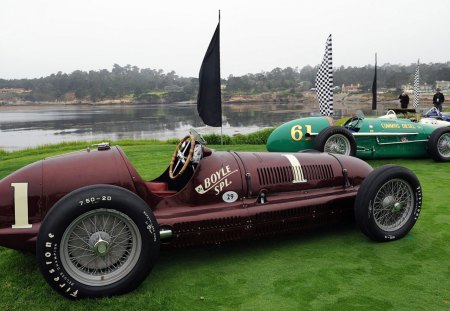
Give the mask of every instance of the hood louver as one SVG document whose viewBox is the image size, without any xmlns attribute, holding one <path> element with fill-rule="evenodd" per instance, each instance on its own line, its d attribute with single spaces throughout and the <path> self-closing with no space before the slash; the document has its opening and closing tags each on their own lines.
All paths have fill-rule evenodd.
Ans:
<svg viewBox="0 0 450 311">
<path fill-rule="evenodd" d="M 260 186 L 266 186 L 287 183 L 292 183 L 295 179 L 294 173 L 294 169 L 298 170 L 300 168 L 289 166 L 279 166 L 275 167 L 257 168 L 258 175 Z M 304 180 L 308 181 L 317 180 L 328 180 L 334 178 L 333 170 L 331 165 L 302 165 L 301 168 L 303 174 Z M 298 173 L 296 170 L 296 176 Z"/>
</svg>

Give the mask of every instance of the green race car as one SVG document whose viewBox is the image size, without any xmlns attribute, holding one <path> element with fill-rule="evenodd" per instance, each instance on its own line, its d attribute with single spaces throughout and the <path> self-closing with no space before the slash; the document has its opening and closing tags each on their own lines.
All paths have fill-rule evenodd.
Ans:
<svg viewBox="0 0 450 311">
<path fill-rule="evenodd" d="M 408 158 L 431 157 L 436 161 L 443 162 L 450 161 L 450 125 L 438 128 L 406 119 L 394 119 L 387 116 L 376 118 L 366 118 L 359 114 L 347 120 L 343 126 L 335 126 L 333 120 L 329 117 L 308 117 L 294 120 L 281 125 L 272 132 L 268 139 L 266 147 L 268 151 L 277 152 L 295 152 L 314 149 L 323 152 L 334 153 L 354 156 L 364 159 L 391 158 Z"/>
</svg>

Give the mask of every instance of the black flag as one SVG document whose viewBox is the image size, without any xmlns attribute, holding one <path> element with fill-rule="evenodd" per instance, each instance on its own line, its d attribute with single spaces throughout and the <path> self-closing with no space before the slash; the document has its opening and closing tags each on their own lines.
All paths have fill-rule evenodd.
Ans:
<svg viewBox="0 0 450 311">
<path fill-rule="evenodd" d="M 221 90 L 220 75 L 220 20 L 204 57 L 199 74 L 199 89 L 197 101 L 197 110 L 201 118 L 206 125 L 217 127 L 222 126 Z"/>
<path fill-rule="evenodd" d="M 373 82 L 372 87 L 372 96 L 373 94 L 372 101 L 372 110 L 376 110 L 377 108 L 377 58 L 375 53 L 375 70 Z"/>
</svg>

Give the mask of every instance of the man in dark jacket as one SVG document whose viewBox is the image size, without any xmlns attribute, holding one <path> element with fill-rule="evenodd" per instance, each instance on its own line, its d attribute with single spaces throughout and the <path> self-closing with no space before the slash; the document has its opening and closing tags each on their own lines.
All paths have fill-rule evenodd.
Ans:
<svg viewBox="0 0 450 311">
<path fill-rule="evenodd" d="M 399 97 L 401 106 L 401 108 L 408 108 L 409 101 L 409 97 L 407 93 L 406 92 L 405 90 Z"/>
<path fill-rule="evenodd" d="M 434 107 L 436 107 L 441 113 L 442 111 L 442 103 L 443 103 L 445 99 L 443 94 L 441 93 L 441 89 L 439 88 L 436 89 L 436 95 L 435 93 L 433 97 L 433 101 Z"/>
</svg>

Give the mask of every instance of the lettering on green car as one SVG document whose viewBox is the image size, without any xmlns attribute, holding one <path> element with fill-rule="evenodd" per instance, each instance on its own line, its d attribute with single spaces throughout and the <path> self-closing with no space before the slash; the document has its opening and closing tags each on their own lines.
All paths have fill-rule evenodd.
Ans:
<svg viewBox="0 0 450 311">
<path fill-rule="evenodd" d="M 402 128 L 407 129 L 414 129 L 415 127 L 415 125 L 413 124 L 402 124 Z"/>
<path fill-rule="evenodd" d="M 385 129 L 400 129 L 400 125 L 396 123 L 381 123 L 381 127 Z"/>
</svg>

